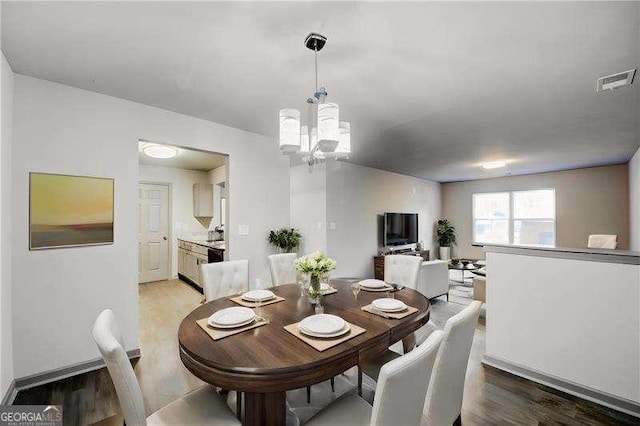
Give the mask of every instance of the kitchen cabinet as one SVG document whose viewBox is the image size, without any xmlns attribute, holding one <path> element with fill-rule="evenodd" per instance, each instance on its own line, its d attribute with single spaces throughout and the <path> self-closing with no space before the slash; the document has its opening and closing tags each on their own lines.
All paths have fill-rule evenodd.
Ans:
<svg viewBox="0 0 640 426">
<path fill-rule="evenodd" d="M 180 247 L 178 250 L 178 273 L 184 275 L 185 275 L 186 270 L 185 269 L 185 263 L 186 251 L 184 248 Z"/>
<path fill-rule="evenodd" d="M 223 261 L 224 249 L 214 248 L 210 246 L 184 240 L 178 239 L 178 270 L 179 278 L 191 284 L 202 288 L 203 284 L 201 269 L 201 265 L 213 262 Z"/>
<path fill-rule="evenodd" d="M 178 256 L 178 274 L 187 278 L 202 288 L 202 277 L 200 267 L 203 264 L 208 263 L 207 251 L 206 247 L 202 247 L 198 245 L 179 241 Z"/>
<path fill-rule="evenodd" d="M 213 217 L 213 184 L 199 183 L 195 183 L 193 186 L 193 213 L 194 217 L 199 217 L 209 218 Z"/>
</svg>

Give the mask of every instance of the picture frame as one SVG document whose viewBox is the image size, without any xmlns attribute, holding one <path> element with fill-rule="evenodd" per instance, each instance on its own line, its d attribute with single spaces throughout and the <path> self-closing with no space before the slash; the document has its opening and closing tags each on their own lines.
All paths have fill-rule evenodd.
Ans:
<svg viewBox="0 0 640 426">
<path fill-rule="evenodd" d="M 114 244 L 114 193 L 115 181 L 111 178 L 33 172 L 29 172 L 29 250 L 36 250 Z"/>
</svg>

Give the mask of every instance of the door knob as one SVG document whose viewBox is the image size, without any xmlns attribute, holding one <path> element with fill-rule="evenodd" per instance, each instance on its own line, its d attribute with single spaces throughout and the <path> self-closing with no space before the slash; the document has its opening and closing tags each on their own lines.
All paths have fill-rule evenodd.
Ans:
<svg viewBox="0 0 640 426">
<path fill-rule="evenodd" d="M 167 238 L 166 236 L 165 236 L 163 236 L 163 240 L 165 240 L 166 242 Z"/>
</svg>

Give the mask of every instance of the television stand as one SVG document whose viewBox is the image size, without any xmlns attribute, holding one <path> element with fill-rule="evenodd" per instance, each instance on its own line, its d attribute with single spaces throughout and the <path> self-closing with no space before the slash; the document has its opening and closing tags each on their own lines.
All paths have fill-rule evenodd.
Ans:
<svg viewBox="0 0 640 426">
<path fill-rule="evenodd" d="M 384 280 L 384 255 L 374 256 L 374 275 L 375 279 Z M 401 249 L 391 253 L 392 254 L 413 255 L 418 256 L 422 256 L 425 261 L 429 261 L 430 255 L 429 250 L 424 250 L 419 252 L 412 249 Z"/>
<path fill-rule="evenodd" d="M 417 254 L 418 252 L 413 249 L 409 248 L 405 248 L 403 249 L 399 249 L 395 250 L 391 249 L 391 254 Z"/>
</svg>

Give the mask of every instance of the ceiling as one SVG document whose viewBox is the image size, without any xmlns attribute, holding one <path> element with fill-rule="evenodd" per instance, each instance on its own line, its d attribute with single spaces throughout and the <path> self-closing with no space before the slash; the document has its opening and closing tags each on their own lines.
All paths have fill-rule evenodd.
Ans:
<svg viewBox="0 0 640 426">
<path fill-rule="evenodd" d="M 226 164 L 227 156 L 196 150 L 188 149 L 177 147 L 178 153 L 175 157 L 168 159 L 161 159 L 149 157 L 143 153 L 143 147 L 150 142 L 139 142 L 138 149 L 139 164 L 146 165 L 159 166 L 183 169 L 199 171 L 209 171 Z M 173 146 L 172 145 L 159 143 L 152 143 L 158 145 Z"/>
<path fill-rule="evenodd" d="M 16 72 L 147 104 L 277 138 L 277 113 L 280 108 L 293 107 L 306 111 L 305 99 L 314 92 L 313 54 L 302 45 L 307 32 L 320 31 L 330 40 L 319 56 L 320 84 L 327 88 L 330 100 L 339 103 L 341 120 L 352 122 L 352 162 L 442 182 L 538 172 L 627 162 L 640 144 L 640 75 L 633 85 L 596 95 L 595 78 L 640 66 L 640 2 L 407 2 L 333 2 L 329 3 L 213 2 L 2 2 L 2 49 Z M 481 161 L 509 159 L 508 167 L 488 172 L 479 166 Z"/>
</svg>

